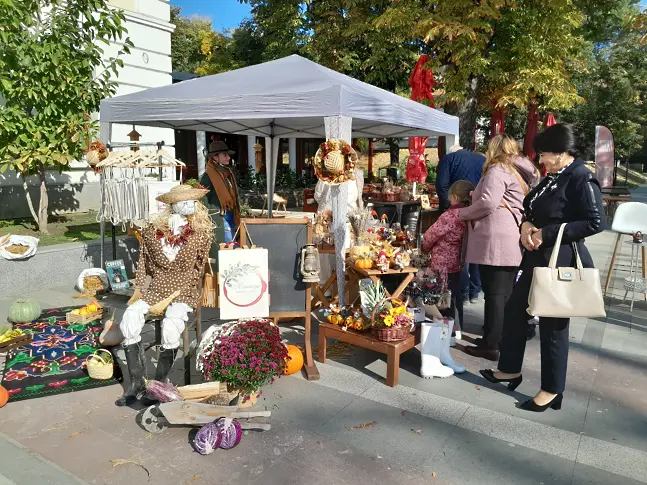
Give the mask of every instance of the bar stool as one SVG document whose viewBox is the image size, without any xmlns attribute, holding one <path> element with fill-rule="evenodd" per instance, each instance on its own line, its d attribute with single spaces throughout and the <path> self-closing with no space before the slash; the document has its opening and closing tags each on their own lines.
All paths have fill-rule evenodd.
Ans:
<svg viewBox="0 0 647 485">
<path fill-rule="evenodd" d="M 639 231 L 647 235 L 647 204 L 639 202 L 624 202 L 617 207 L 614 215 L 611 230 L 617 233 L 616 241 L 609 266 L 603 294 L 606 296 L 611 281 L 617 255 L 621 246 L 622 237 L 625 235 L 632 235 Z M 642 254 L 642 277 L 647 278 L 646 251 L 645 246 L 641 246 Z"/>
</svg>

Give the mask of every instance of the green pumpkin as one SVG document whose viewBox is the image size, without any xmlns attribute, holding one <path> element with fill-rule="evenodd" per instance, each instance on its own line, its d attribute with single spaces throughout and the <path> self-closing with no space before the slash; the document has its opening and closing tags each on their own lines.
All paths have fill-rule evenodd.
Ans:
<svg viewBox="0 0 647 485">
<path fill-rule="evenodd" d="M 19 299 L 11 305 L 8 315 L 8 321 L 15 323 L 28 323 L 34 321 L 40 317 L 41 313 L 40 304 L 32 300 L 23 299 Z"/>
</svg>

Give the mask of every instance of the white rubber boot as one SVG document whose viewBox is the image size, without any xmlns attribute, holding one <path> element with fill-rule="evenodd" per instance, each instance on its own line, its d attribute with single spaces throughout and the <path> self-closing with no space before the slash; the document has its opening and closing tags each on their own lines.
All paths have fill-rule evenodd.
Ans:
<svg viewBox="0 0 647 485">
<path fill-rule="evenodd" d="M 449 377 L 455 373 L 452 369 L 441 364 L 440 357 L 444 341 L 440 338 L 444 327 L 427 320 L 421 323 L 421 342 L 420 346 L 421 352 L 421 377 L 426 378 L 440 377 L 443 378 Z M 449 341 L 449 335 L 443 340 Z"/>
<path fill-rule="evenodd" d="M 464 366 L 456 363 L 451 356 L 450 351 L 450 338 L 454 324 L 454 319 L 445 318 L 443 319 L 434 319 L 434 323 L 442 326 L 443 324 L 447 326 L 447 333 L 445 338 L 441 338 L 441 344 L 440 363 L 452 369 L 454 373 L 462 373 L 466 370 Z"/>
</svg>

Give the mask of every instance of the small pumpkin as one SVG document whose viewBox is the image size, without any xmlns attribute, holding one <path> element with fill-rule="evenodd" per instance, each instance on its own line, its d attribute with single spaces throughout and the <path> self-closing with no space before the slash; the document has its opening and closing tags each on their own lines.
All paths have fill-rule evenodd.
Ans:
<svg viewBox="0 0 647 485">
<path fill-rule="evenodd" d="M 343 321 L 343 317 L 341 315 L 337 314 L 332 314 L 327 317 L 328 322 L 334 325 L 338 325 Z"/>
<path fill-rule="evenodd" d="M 303 366 L 304 362 L 303 355 L 301 351 L 297 346 L 293 345 L 287 345 L 288 355 L 285 362 L 284 375 L 291 375 L 296 373 L 300 371 Z"/>
<path fill-rule="evenodd" d="M 13 323 L 29 323 L 34 321 L 40 317 L 41 313 L 41 307 L 36 301 L 27 299 L 18 299 L 10 307 L 8 315 L 8 320 Z"/>
<path fill-rule="evenodd" d="M 7 390 L 2 386 L 0 386 L 0 408 L 4 407 L 7 404 L 9 397 Z"/>
<path fill-rule="evenodd" d="M 355 261 L 355 267 L 359 269 L 371 269 L 373 265 L 373 262 L 371 258 L 360 258 Z"/>
</svg>

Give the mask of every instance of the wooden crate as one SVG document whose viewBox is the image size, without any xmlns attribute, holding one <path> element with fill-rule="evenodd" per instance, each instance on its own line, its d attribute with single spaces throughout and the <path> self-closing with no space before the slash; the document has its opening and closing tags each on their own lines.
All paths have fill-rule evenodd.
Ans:
<svg viewBox="0 0 647 485">
<path fill-rule="evenodd" d="M 82 324 L 86 324 L 93 321 L 99 321 L 103 316 L 105 310 L 102 309 L 98 311 L 90 314 L 84 315 L 80 315 L 71 313 L 67 313 L 66 316 L 67 323 L 72 324 L 77 323 Z"/>
<path fill-rule="evenodd" d="M 26 334 L 21 336 L 20 336 L 10 340 L 0 343 L 0 353 L 7 352 L 15 348 L 23 346 L 32 342 L 33 337 L 32 334 Z"/>
</svg>

